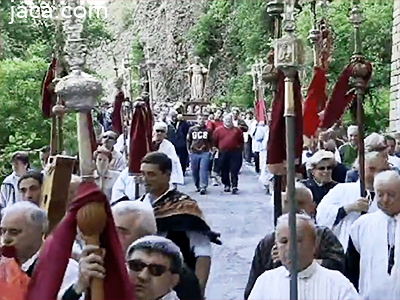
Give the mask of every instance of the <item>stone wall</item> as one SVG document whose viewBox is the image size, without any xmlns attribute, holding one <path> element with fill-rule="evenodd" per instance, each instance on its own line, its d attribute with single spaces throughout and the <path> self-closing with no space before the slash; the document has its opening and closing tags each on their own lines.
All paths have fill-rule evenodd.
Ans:
<svg viewBox="0 0 400 300">
<path fill-rule="evenodd" d="M 391 88 L 390 121 L 390 132 L 400 132 L 400 0 L 394 0 L 393 27 L 393 46 L 392 50 L 391 83 Z"/>
</svg>

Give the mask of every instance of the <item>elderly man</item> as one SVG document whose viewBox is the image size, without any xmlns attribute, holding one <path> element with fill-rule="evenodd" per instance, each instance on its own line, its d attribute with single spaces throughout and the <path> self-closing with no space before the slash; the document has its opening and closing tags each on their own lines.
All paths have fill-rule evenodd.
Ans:
<svg viewBox="0 0 400 300">
<path fill-rule="evenodd" d="M 45 212 L 36 205 L 27 201 L 23 201 L 14 204 L 8 207 L 2 212 L 1 229 L 1 246 L 13 246 L 16 250 L 17 258 L 21 264 L 21 268 L 28 276 L 32 276 L 41 246 L 43 242 L 43 236 L 47 230 L 47 218 Z M 75 281 L 78 276 L 79 267 L 76 262 L 70 259 L 58 294 L 57 299 L 64 299 L 65 294 L 72 289 Z"/>
<path fill-rule="evenodd" d="M 317 238 L 316 229 L 314 223 L 310 217 L 303 215 L 296 215 L 297 241 L 290 241 L 291 237 L 289 227 L 289 217 L 287 213 L 278 219 L 276 230 L 276 242 L 279 258 L 283 265 L 278 268 L 264 272 L 257 280 L 252 291 L 248 299 L 252 300 L 269 299 L 290 299 L 290 274 L 291 262 L 289 256 L 290 243 L 297 243 L 298 261 L 297 259 L 298 279 L 298 293 L 300 299 L 309 300 L 319 299 L 324 300 L 350 300 L 361 299 L 351 282 L 343 275 L 340 272 L 331 270 L 325 268 L 315 261 L 315 253 Z"/>
<path fill-rule="evenodd" d="M 230 192 L 232 186 L 232 194 L 238 194 L 238 175 L 242 165 L 242 154 L 244 142 L 242 130 L 233 125 L 233 116 L 229 114 L 223 118 L 224 125 L 216 129 L 213 134 L 213 140 L 214 144 L 219 151 L 219 162 L 221 169 L 222 182 L 224 186 L 224 192 Z"/>
<path fill-rule="evenodd" d="M 101 142 L 103 147 L 107 149 L 112 152 L 112 157 L 111 161 L 109 165 L 110 170 L 120 171 L 120 172 L 124 170 L 126 167 L 126 161 L 124 156 L 118 151 L 114 147 L 117 141 L 118 136 L 115 132 L 111 131 L 106 131 L 108 132 L 103 133 Z"/>
<path fill-rule="evenodd" d="M 174 146 L 171 142 L 166 139 L 167 135 L 168 125 L 163 122 L 156 122 L 153 127 L 153 144 L 155 151 L 161 152 L 167 155 L 171 159 L 173 163 L 171 177 L 171 184 L 176 188 L 178 184 L 183 186 L 184 182 L 184 178 L 181 165 L 180 160 L 177 154 Z"/>
<path fill-rule="evenodd" d="M 29 201 L 39 206 L 40 205 L 42 189 L 43 181 L 43 175 L 38 172 L 30 171 L 21 177 L 18 182 L 18 190 L 21 196 L 21 201 Z"/>
<path fill-rule="evenodd" d="M 386 159 L 382 157 L 379 152 L 370 152 L 365 154 L 365 178 L 366 198 L 361 198 L 360 187 L 360 182 L 338 184 L 324 197 L 317 208 L 317 224 L 329 227 L 337 236 L 342 244 L 344 249 L 347 249 L 351 225 L 359 218 L 362 213 L 370 212 L 374 212 L 378 209 L 376 201 L 374 201 L 375 195 L 374 186 L 374 178 L 376 174 L 389 169 Z"/>
<path fill-rule="evenodd" d="M 104 193 L 109 201 L 111 200 L 112 192 L 113 187 L 119 176 L 121 172 L 115 171 L 110 169 L 110 164 L 112 160 L 112 152 L 107 149 L 108 148 L 103 147 L 99 147 L 94 153 L 94 157 L 96 164 L 96 170 L 94 171 L 95 181 L 99 187 Z"/>
<path fill-rule="evenodd" d="M 332 174 L 333 170 L 336 165 L 335 157 L 333 153 L 328 151 L 323 150 L 319 150 L 310 158 L 306 165 L 307 170 L 310 174 L 309 179 L 301 181 L 312 191 L 313 195 L 313 199 L 317 205 L 321 202 L 322 198 L 337 184 L 332 178 Z"/>
<path fill-rule="evenodd" d="M 18 182 L 21 176 L 27 173 L 29 169 L 29 157 L 27 153 L 23 152 L 17 152 L 12 155 L 11 162 L 13 171 L 12 174 L 6 177 L 1 185 L 0 196 L 0 211 L 8 205 L 19 201 L 21 197 L 18 190 Z"/>
<path fill-rule="evenodd" d="M 268 270 L 271 270 L 280 267 L 282 263 L 277 254 L 277 249 L 275 243 L 276 238 L 275 233 L 272 233 L 263 238 L 258 245 L 254 255 L 249 277 L 245 290 L 245 299 L 248 299 L 249 296 L 257 279 L 263 273 Z M 344 267 L 345 257 L 343 249 L 339 241 L 329 228 L 321 226 L 316 226 L 316 246 L 315 259 L 324 267 L 335 270 L 344 271 Z M 314 216 L 315 212 L 315 204 L 313 201 L 312 193 L 307 187 L 300 183 L 296 183 L 295 194 L 295 201 L 297 202 L 298 212 L 304 211 L 308 216 Z M 283 212 L 289 212 L 289 203 L 287 197 L 283 197 Z"/>
<path fill-rule="evenodd" d="M 353 125 L 352 125 L 348 127 L 347 134 L 348 138 L 348 142 L 340 147 L 339 150 L 342 162 L 346 167 L 351 168 L 353 164 L 357 157 L 358 137 L 358 127 Z"/>
<path fill-rule="evenodd" d="M 347 276 L 358 289 L 361 295 L 365 299 L 383 299 L 383 294 L 373 294 L 375 290 L 379 290 L 384 286 L 388 287 L 391 281 L 391 276 L 395 259 L 395 248 L 399 246 L 400 222 L 400 175 L 395 171 L 387 171 L 381 173 L 376 176 L 374 183 L 379 210 L 377 212 L 361 216 L 351 227 L 346 269 Z M 400 278 L 396 277 L 398 283 Z M 387 293 L 391 289 L 386 289 Z"/>
<path fill-rule="evenodd" d="M 151 235 L 155 235 L 157 232 L 156 220 L 152 208 L 140 201 L 122 201 L 112 205 L 112 212 L 119 240 L 123 248 L 124 253 L 127 253 L 129 245 L 140 238 Z M 174 288 L 181 300 L 202 300 L 202 294 L 198 280 L 194 273 L 185 264 L 180 275 L 180 283 Z"/>
<path fill-rule="evenodd" d="M 157 222 L 158 234 L 167 237 L 177 244 L 181 249 L 186 263 L 196 274 L 199 280 L 203 293 L 207 282 L 210 269 L 211 259 L 211 242 L 220 243 L 218 239 L 219 235 L 213 232 L 205 221 L 203 214 L 196 202 L 188 196 L 176 190 L 171 190 L 169 186 L 170 176 L 172 168 L 172 161 L 163 153 L 152 152 L 146 155 L 142 161 L 141 167 L 141 171 L 144 177 L 147 194 L 139 200 L 153 207 Z"/>
</svg>

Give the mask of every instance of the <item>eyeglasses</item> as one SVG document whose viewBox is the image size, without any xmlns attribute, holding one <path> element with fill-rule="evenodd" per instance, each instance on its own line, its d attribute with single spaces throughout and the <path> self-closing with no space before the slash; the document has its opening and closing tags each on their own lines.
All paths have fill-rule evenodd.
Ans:
<svg viewBox="0 0 400 300">
<path fill-rule="evenodd" d="M 326 171 L 324 170 L 330 171 L 334 168 L 331 166 L 320 166 L 322 167 L 318 167 L 317 170 L 322 171 Z"/>
<path fill-rule="evenodd" d="M 163 130 L 155 130 L 157 134 L 158 133 L 165 133 L 165 131 Z"/>
<path fill-rule="evenodd" d="M 158 277 L 162 276 L 165 272 L 169 270 L 166 266 L 158 264 L 147 264 L 141 260 L 137 259 L 135 259 L 127 262 L 128 268 L 132 271 L 136 272 L 140 272 L 145 268 L 147 268 L 149 272 L 152 276 Z"/>
</svg>

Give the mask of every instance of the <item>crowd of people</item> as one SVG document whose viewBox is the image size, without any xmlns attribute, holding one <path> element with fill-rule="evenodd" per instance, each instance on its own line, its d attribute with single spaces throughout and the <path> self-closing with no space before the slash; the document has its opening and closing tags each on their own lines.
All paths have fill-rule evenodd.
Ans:
<svg viewBox="0 0 400 300">
<path fill-rule="evenodd" d="M 170 111 L 168 116 L 163 115 L 156 119 L 153 129 L 154 152 L 148 153 L 141 162 L 141 171 L 146 193 L 137 199 L 137 182 L 128 171 L 123 137 L 105 127 L 99 141 L 99 147 L 93 154 L 96 167 L 94 180 L 109 202 L 120 246 L 124 254 L 129 277 L 138 300 L 189 300 L 204 299 L 212 258 L 211 243 L 221 244 L 219 234 L 212 230 L 205 220 L 202 210 L 194 199 L 178 190 L 184 184 L 189 165 L 194 184 L 193 188 L 201 195 L 207 194 L 209 184 L 220 186 L 225 193 L 239 194 L 239 176 L 243 163 L 254 169 L 267 193 L 271 195 L 274 176 L 270 173 L 266 162 L 269 131 L 268 122 L 255 120 L 252 111 L 241 112 L 235 107 L 228 111 L 218 108 L 208 116 L 199 114 L 195 122 L 187 122 L 177 111 Z M 400 240 L 400 135 L 369 134 L 364 141 L 365 159 L 360 161 L 358 155 L 358 126 L 348 126 L 346 134 L 341 133 L 344 129 L 340 126 L 319 133 L 316 138 L 305 142 L 303 154 L 303 173 L 299 173 L 295 188 L 297 241 L 291 241 L 288 213 L 290 205 L 285 192 L 282 193 L 283 214 L 279 218 L 274 232 L 266 235 L 256 247 L 244 295 L 244 299 L 289 299 L 290 262 L 289 251 L 291 242 L 297 242 L 298 295 L 300 299 L 398 299 L 400 295 Z M 14 246 L 21 269 L 29 276 L 33 276 L 47 230 L 48 216 L 40 207 L 43 185 L 49 166 L 50 148 L 46 147 L 39 152 L 43 170 L 37 171 L 30 169 L 29 155 L 18 151 L 11 159 L 13 171 L 2 183 L 0 203 L 1 215 L 1 246 Z M 96 246 L 86 244 L 82 234 L 77 233 L 62 283 L 58 293 L 58 299 L 79 299 L 89 290 L 92 279 L 104 279 L 107 275 L 105 256 Z M 70 200 L 77 196 L 80 179 L 78 172 L 72 176 L 70 187 Z M 361 161 L 365 168 L 365 190 L 361 191 L 359 171 Z"/>
</svg>

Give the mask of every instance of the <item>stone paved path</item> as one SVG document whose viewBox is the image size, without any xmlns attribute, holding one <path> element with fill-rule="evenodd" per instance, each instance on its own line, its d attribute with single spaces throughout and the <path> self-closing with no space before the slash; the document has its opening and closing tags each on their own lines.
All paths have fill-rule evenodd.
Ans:
<svg viewBox="0 0 400 300">
<path fill-rule="evenodd" d="M 247 281 L 251 263 L 255 248 L 262 237 L 273 231 L 273 209 L 270 197 L 266 195 L 258 180 L 258 176 L 253 172 L 251 167 L 243 165 L 239 179 L 239 195 L 233 195 L 224 192 L 222 187 L 210 187 L 207 195 L 202 196 L 195 192 L 190 171 L 185 178 L 186 185 L 179 189 L 197 200 L 204 213 L 206 218 L 213 230 L 221 233 L 222 246 L 213 245 L 212 254 L 212 267 L 206 293 L 207 300 L 236 300 L 243 299 L 244 288 Z"/>
</svg>

